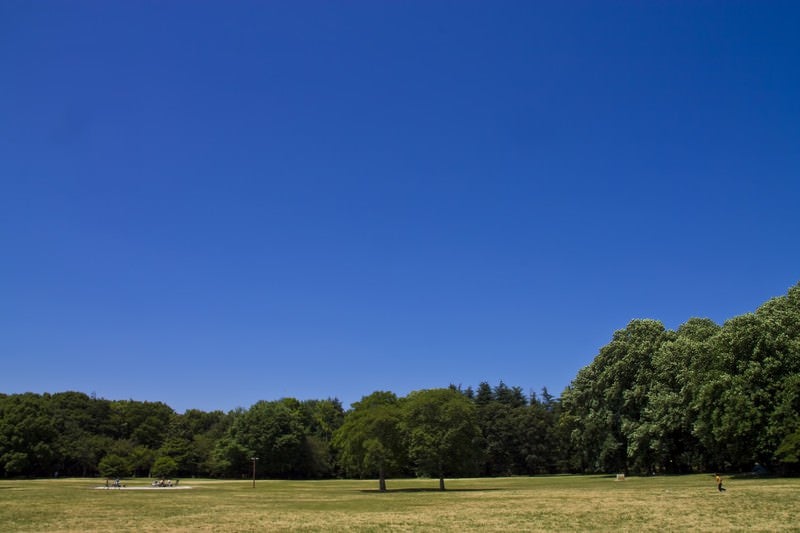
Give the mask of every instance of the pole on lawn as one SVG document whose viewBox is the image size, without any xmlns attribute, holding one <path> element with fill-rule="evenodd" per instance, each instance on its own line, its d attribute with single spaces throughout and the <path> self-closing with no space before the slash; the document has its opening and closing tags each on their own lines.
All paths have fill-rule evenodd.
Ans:
<svg viewBox="0 0 800 533">
<path fill-rule="evenodd" d="M 252 458 L 251 456 L 252 464 L 252 487 L 255 488 L 256 476 L 256 462 L 259 458 L 254 456 Z"/>
</svg>

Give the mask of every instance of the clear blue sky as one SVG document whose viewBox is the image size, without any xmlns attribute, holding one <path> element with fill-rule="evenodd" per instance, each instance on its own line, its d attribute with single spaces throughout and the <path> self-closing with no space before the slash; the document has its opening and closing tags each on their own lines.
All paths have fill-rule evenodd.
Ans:
<svg viewBox="0 0 800 533">
<path fill-rule="evenodd" d="M 500 382 L 538 392 L 545 385 L 557 396 L 610 338 L 633 318 L 656 318 L 672 329 L 694 316 L 723 322 L 785 292 L 800 279 L 800 2 L 437 2 L 1 2 L 0 10 L 0 393 L 77 390 L 111 399 L 164 401 L 178 411 L 244 408 L 261 399 L 339 397 L 346 406 L 376 389 L 401 394 L 420 388 Z"/>
</svg>

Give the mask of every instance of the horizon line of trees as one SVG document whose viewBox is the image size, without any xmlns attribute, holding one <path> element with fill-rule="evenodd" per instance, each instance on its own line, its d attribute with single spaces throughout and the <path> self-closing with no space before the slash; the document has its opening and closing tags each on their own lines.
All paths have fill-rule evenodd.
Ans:
<svg viewBox="0 0 800 533">
<path fill-rule="evenodd" d="M 457 386 L 416 391 L 402 398 L 389 391 L 374 391 L 345 411 L 338 399 L 261 401 L 229 412 L 189 410 L 180 415 L 163 402 L 111 401 L 72 391 L 49 394 L 0 394 L 0 476 L 5 477 L 93 476 L 183 477 L 198 476 L 233 478 L 251 477 L 254 457 L 257 477 L 304 479 L 340 477 L 378 478 L 381 491 L 388 476 L 422 476 L 438 478 L 444 490 L 444 477 L 519 475 L 550 473 L 679 473 L 718 470 L 749 471 L 757 464 L 784 473 L 796 473 L 800 464 L 800 283 L 783 296 L 769 300 L 752 313 L 739 316 L 719 325 L 708 319 L 692 318 L 672 332 L 656 320 L 636 319 L 614 335 L 557 399 L 546 390 L 526 395 L 520 387 L 481 382 L 476 389 Z"/>
</svg>

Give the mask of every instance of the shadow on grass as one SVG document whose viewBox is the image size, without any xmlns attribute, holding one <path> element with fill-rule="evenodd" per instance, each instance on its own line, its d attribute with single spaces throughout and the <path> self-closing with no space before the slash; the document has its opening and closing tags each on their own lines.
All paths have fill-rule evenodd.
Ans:
<svg viewBox="0 0 800 533">
<path fill-rule="evenodd" d="M 400 489 L 388 489 L 384 491 L 380 491 L 379 489 L 362 489 L 358 492 L 365 493 L 423 493 L 460 492 L 484 492 L 505 490 L 498 488 L 464 488 L 446 489 L 443 491 L 437 488 L 402 488 Z"/>
<path fill-rule="evenodd" d="M 731 479 L 741 480 L 744 479 L 775 479 L 780 478 L 786 476 L 781 476 L 771 473 L 760 473 L 746 472 L 744 473 L 740 473 L 730 474 L 728 477 Z"/>
</svg>

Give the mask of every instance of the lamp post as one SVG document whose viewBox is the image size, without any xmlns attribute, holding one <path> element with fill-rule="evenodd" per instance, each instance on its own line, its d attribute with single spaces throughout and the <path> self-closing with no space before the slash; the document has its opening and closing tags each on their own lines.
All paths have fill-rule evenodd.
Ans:
<svg viewBox="0 0 800 533">
<path fill-rule="evenodd" d="M 255 488 L 256 474 L 256 462 L 259 458 L 255 456 L 253 456 L 252 458 L 251 456 L 252 466 L 252 487 Z"/>
</svg>

